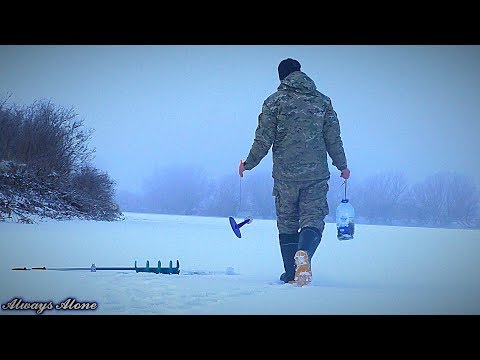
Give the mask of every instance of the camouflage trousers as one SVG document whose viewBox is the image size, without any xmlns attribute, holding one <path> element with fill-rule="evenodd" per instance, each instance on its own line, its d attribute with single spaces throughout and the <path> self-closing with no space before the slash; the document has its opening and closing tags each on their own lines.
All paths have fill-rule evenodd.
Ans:
<svg viewBox="0 0 480 360">
<path fill-rule="evenodd" d="M 329 212 L 327 200 L 327 193 L 329 189 L 328 180 L 292 181 L 281 181 L 275 178 L 272 195 L 275 196 L 275 203 L 277 219 L 277 226 L 279 233 L 295 233 L 300 229 L 307 226 L 316 227 L 323 233 L 325 224 L 324 219 Z"/>
</svg>

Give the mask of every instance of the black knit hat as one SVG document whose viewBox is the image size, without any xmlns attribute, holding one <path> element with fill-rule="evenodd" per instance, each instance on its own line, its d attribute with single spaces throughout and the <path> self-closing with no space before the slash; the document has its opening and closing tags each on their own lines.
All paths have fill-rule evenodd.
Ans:
<svg viewBox="0 0 480 360">
<path fill-rule="evenodd" d="M 291 58 L 287 58 L 287 59 L 282 60 L 278 66 L 278 72 L 280 81 L 281 81 L 290 74 L 295 71 L 300 71 L 301 66 L 299 62 L 296 60 Z"/>
</svg>

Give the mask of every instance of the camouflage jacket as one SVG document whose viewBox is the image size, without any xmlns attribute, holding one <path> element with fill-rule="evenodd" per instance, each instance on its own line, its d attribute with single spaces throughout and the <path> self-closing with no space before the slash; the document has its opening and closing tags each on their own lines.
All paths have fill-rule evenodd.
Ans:
<svg viewBox="0 0 480 360">
<path fill-rule="evenodd" d="M 339 122 L 330 98 L 319 92 L 316 88 L 314 81 L 301 71 L 295 71 L 282 80 L 276 92 L 269 96 L 262 105 L 262 111 L 259 115 L 254 140 L 245 163 L 245 169 L 250 170 L 258 165 L 272 146 L 273 164 L 272 175 L 274 179 L 296 181 L 305 180 L 328 179 L 330 175 L 327 160 L 327 153 L 332 160 L 332 164 L 340 171 L 347 167 L 347 162 L 341 138 Z"/>
</svg>

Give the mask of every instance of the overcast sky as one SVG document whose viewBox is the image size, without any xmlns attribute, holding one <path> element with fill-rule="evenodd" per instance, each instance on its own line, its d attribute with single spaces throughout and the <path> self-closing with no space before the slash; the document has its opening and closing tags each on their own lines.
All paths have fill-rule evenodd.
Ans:
<svg viewBox="0 0 480 360">
<path fill-rule="evenodd" d="M 47 99 L 62 107 L 74 107 L 86 126 L 95 130 L 90 145 L 96 149 L 94 164 L 100 169 L 108 172 L 120 190 L 140 191 L 146 178 L 159 166 L 174 164 L 195 164 L 203 167 L 213 176 L 236 174 L 239 160 L 245 159 L 251 146 L 262 102 L 279 86 L 277 67 L 282 58 L 293 57 L 301 63 L 301 69 L 315 81 L 318 90 L 331 98 L 339 119 L 352 182 L 381 171 L 394 170 L 403 171 L 411 183 L 439 171 L 446 170 L 459 172 L 472 177 L 480 184 L 479 154 L 480 114 L 480 46 L 440 45 L 310 45 L 306 46 L 252 45 L 91 45 L 21 45 L 2 45 L 0 49 L 0 96 L 12 94 L 11 102 L 21 105 L 28 105 L 39 99 Z M 271 170 L 270 154 L 254 171 Z"/>
</svg>

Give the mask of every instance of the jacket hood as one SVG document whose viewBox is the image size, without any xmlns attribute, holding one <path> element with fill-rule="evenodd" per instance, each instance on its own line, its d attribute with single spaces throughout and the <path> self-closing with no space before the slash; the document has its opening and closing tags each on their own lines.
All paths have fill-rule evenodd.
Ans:
<svg viewBox="0 0 480 360">
<path fill-rule="evenodd" d="M 294 71 L 282 80 L 280 84 L 277 89 L 278 90 L 294 91 L 301 93 L 308 93 L 315 94 L 317 89 L 313 80 L 301 71 Z"/>
</svg>

